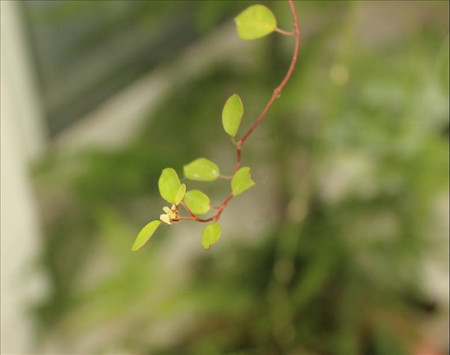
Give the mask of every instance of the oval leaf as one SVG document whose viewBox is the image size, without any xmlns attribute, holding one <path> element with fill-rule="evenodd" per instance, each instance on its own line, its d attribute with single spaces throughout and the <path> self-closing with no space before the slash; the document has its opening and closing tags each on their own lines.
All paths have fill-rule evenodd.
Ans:
<svg viewBox="0 0 450 355">
<path fill-rule="evenodd" d="M 186 185 L 184 184 L 182 184 L 179 189 L 176 195 L 175 200 L 175 205 L 179 205 L 180 203 L 183 199 L 185 195 L 186 191 Z"/>
<path fill-rule="evenodd" d="M 177 194 L 181 186 L 179 178 L 176 172 L 173 168 L 165 168 L 162 172 L 158 182 L 159 191 L 162 198 L 168 202 L 174 204 L 176 199 Z"/>
<path fill-rule="evenodd" d="M 252 179 L 250 173 L 250 168 L 248 167 L 242 167 L 235 173 L 232 179 L 231 184 L 233 196 L 236 196 L 240 194 L 248 189 L 254 185 L 255 185 L 255 183 Z"/>
<path fill-rule="evenodd" d="M 226 133 L 233 137 L 236 135 L 239 128 L 244 111 L 243 103 L 241 99 L 238 94 L 234 94 L 228 98 L 223 108 L 222 115 L 222 121 L 223 127 Z"/>
<path fill-rule="evenodd" d="M 237 28 L 237 32 L 240 38 L 246 40 L 250 40 L 259 38 L 267 35 L 275 30 L 277 26 L 276 19 L 273 13 L 266 7 L 262 5 L 252 5 L 238 15 L 234 20 L 236 24 Z"/>
<path fill-rule="evenodd" d="M 211 181 L 215 180 L 219 177 L 220 173 L 218 166 L 213 162 L 207 159 L 203 158 L 199 158 L 184 166 L 183 169 L 185 177 L 191 180 L 202 181 Z"/>
<path fill-rule="evenodd" d="M 212 223 L 214 224 L 209 225 L 203 230 L 201 238 L 202 238 L 202 244 L 205 249 L 209 249 L 210 246 L 214 244 L 219 240 L 221 233 L 221 229 L 219 224 L 217 223 Z"/>
<path fill-rule="evenodd" d="M 208 196 L 199 190 L 192 190 L 185 193 L 184 201 L 189 209 L 195 214 L 206 214 L 210 209 L 210 200 Z"/>
<path fill-rule="evenodd" d="M 145 245 L 154 233 L 156 230 L 161 224 L 162 223 L 158 220 L 154 220 L 142 228 L 137 237 L 131 249 L 133 252 L 137 251 Z"/>
</svg>

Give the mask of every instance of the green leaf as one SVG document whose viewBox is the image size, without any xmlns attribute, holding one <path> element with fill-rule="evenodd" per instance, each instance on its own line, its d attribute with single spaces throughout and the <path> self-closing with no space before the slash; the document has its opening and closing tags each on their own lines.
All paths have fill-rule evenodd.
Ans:
<svg viewBox="0 0 450 355">
<path fill-rule="evenodd" d="M 244 111 L 243 103 L 241 99 L 238 94 L 234 94 L 228 98 L 223 108 L 222 115 L 222 121 L 223 127 L 226 133 L 233 137 L 236 135 L 239 128 Z"/>
<path fill-rule="evenodd" d="M 131 249 L 133 252 L 137 251 L 145 245 L 154 233 L 159 226 L 161 225 L 161 221 L 157 220 L 153 220 L 155 221 L 152 221 L 142 228 L 137 237 Z"/>
<path fill-rule="evenodd" d="M 203 230 L 201 238 L 202 238 L 202 244 L 205 249 L 209 249 L 210 246 L 214 244 L 219 240 L 221 233 L 221 229 L 219 224 L 217 223 L 212 223 L 214 224 L 209 225 Z"/>
<path fill-rule="evenodd" d="M 158 182 L 159 191 L 162 198 L 168 202 L 174 204 L 176 199 L 177 194 L 181 186 L 179 178 L 176 172 L 173 168 L 165 168 L 162 172 Z"/>
<path fill-rule="evenodd" d="M 232 179 L 231 184 L 233 196 L 236 196 L 240 194 L 248 189 L 254 185 L 255 185 L 255 183 L 252 179 L 250 173 L 250 168 L 248 167 L 242 167 L 235 173 Z"/>
<path fill-rule="evenodd" d="M 277 26 L 276 19 L 273 13 L 267 7 L 257 4 L 259 5 L 253 5 L 249 7 L 239 14 L 234 20 L 236 24 L 237 28 L 237 32 L 240 38 L 244 40 L 250 40 L 259 38 L 265 36 L 269 34 L 275 30 Z"/>
<path fill-rule="evenodd" d="M 184 198 L 184 201 L 189 209 L 195 214 L 206 214 L 210 209 L 210 200 L 208 196 L 201 191 L 199 190 L 192 190 L 187 192 Z"/>
<path fill-rule="evenodd" d="M 203 158 L 198 158 L 183 167 L 185 177 L 191 180 L 202 181 L 211 181 L 215 180 L 219 177 L 220 173 L 218 166 L 213 162 L 207 159 Z"/>
<path fill-rule="evenodd" d="M 186 185 L 183 183 L 180 187 L 176 195 L 174 204 L 178 206 L 183 199 L 185 195 L 186 191 Z"/>
</svg>

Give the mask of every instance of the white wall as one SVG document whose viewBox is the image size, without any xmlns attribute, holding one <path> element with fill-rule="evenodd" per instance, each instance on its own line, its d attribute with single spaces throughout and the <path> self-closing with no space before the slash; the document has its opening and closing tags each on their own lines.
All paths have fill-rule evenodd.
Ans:
<svg viewBox="0 0 450 355">
<path fill-rule="evenodd" d="M 35 203 L 28 173 L 29 162 L 40 154 L 44 147 L 45 138 L 37 96 L 25 46 L 22 28 L 19 19 L 16 1 L 1 1 L 1 246 L 1 354 L 27 354 L 34 353 L 33 346 L 32 318 L 28 310 L 32 302 L 36 300 L 45 285 L 42 275 L 36 267 L 36 260 L 39 250 L 40 231 Z"/>
</svg>

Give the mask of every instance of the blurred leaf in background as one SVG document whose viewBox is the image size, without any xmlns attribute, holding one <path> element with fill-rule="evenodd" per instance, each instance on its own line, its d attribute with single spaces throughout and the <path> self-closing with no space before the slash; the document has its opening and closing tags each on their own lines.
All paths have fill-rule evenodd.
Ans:
<svg viewBox="0 0 450 355">
<path fill-rule="evenodd" d="M 271 205 L 254 204 L 251 213 L 232 204 L 229 208 L 257 222 L 269 212 L 271 225 L 250 239 L 249 232 L 238 225 L 231 236 L 226 225 L 236 224 L 232 215 L 223 214 L 221 243 L 207 252 L 201 249 L 198 230 L 180 228 L 171 233 L 160 230 L 152 245 L 137 254 L 128 251 L 139 228 L 160 211 L 157 182 L 161 170 L 170 165 L 180 171 L 183 165 L 199 156 L 207 156 L 219 164 L 220 157 L 234 154 L 220 123 L 224 99 L 238 91 L 246 105 L 244 126 L 252 123 L 285 71 L 292 51 L 292 41 L 274 35 L 254 47 L 250 64 L 222 61 L 182 85 L 177 85 L 148 117 L 148 122 L 127 146 L 113 150 L 89 150 L 73 155 L 53 154 L 37 169 L 36 180 L 46 227 L 45 251 L 41 259 L 51 278 L 51 294 L 36 311 L 43 336 L 63 348 L 90 352 L 167 353 L 217 354 L 221 353 L 266 354 L 308 353 L 319 354 L 409 354 L 427 335 L 421 327 L 423 319 L 431 319 L 449 310 L 426 306 L 438 302 L 423 289 L 424 261 L 428 256 L 448 262 L 448 240 L 444 221 L 436 220 L 439 199 L 448 200 L 448 18 L 439 15 L 448 10 L 448 2 L 417 3 L 299 2 L 297 6 L 304 35 L 299 66 L 274 109 L 248 142 L 243 164 L 252 166 L 252 177 L 272 182 L 275 188 L 269 192 L 261 182 L 242 196 L 270 194 Z M 207 14 L 225 6 L 241 12 L 247 2 L 205 2 Z M 279 23 L 290 24 L 289 12 L 283 2 L 270 3 Z M 212 198 L 228 192 L 227 182 L 220 189 L 204 191 Z M 381 17 L 387 22 L 391 13 L 390 32 L 376 28 Z M 397 21 L 404 10 L 416 23 Z M 186 248 L 192 239 L 196 250 Z M 198 22 L 206 27 L 209 17 Z"/>
</svg>

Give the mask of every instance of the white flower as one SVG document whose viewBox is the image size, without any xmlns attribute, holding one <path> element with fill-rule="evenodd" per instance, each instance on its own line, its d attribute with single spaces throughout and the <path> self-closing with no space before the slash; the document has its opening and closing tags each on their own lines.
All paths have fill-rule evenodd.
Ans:
<svg viewBox="0 0 450 355">
<path fill-rule="evenodd" d="M 173 220 L 178 220 L 179 218 L 177 207 L 178 206 L 172 205 L 172 207 L 171 209 L 166 206 L 162 208 L 165 213 L 160 215 L 160 220 L 166 224 L 169 225 L 171 225 Z"/>
</svg>

